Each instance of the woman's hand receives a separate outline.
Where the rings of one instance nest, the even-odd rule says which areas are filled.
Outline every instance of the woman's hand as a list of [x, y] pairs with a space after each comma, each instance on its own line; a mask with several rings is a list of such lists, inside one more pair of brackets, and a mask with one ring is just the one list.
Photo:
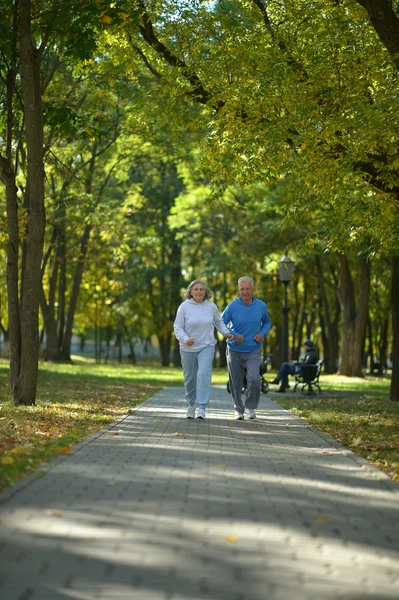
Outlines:
[[234, 335], [231, 333], [227, 333], [225, 336], [225, 337], [228, 341], [233, 342], [234, 340]]
[[186, 340], [186, 345], [191, 346], [195, 343], [195, 340], [192, 338], [188, 338], [187, 342]]

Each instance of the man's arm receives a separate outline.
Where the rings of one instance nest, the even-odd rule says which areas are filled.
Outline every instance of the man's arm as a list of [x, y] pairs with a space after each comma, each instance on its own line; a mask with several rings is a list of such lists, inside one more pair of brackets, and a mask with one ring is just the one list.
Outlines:
[[263, 336], [263, 338], [266, 336], [269, 331], [271, 327], [271, 319], [268, 312], [266, 305], [264, 305], [264, 309], [262, 315], [262, 325], [259, 333]]

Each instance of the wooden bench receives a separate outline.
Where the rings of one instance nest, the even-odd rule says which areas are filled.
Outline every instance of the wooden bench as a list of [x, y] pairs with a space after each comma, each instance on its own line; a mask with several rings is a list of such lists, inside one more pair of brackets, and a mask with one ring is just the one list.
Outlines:
[[314, 394], [313, 387], [317, 387], [320, 394], [322, 391], [319, 384], [319, 379], [322, 368], [325, 359], [321, 359], [315, 364], [304, 364], [300, 366], [301, 370], [300, 374], [295, 375], [296, 383], [294, 389], [294, 393], [299, 385], [302, 389], [300, 390], [302, 394], [307, 390], [306, 394], [310, 395]]

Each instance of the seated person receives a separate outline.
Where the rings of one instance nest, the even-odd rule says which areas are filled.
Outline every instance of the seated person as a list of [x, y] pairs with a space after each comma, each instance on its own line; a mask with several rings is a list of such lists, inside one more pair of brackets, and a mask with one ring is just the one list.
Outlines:
[[275, 379], [270, 383], [275, 384], [281, 384], [277, 392], [283, 393], [289, 385], [288, 382], [288, 375], [301, 374], [301, 364], [316, 364], [318, 360], [318, 354], [314, 343], [308, 339], [304, 343], [305, 354], [300, 357], [298, 361], [284, 362], [281, 367]]

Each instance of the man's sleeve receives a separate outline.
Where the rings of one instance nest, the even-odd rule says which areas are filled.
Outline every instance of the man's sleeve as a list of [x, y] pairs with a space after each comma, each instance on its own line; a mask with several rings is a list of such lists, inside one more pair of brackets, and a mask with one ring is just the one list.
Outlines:
[[[221, 317], [226, 326], [232, 325], [231, 324], [231, 320], [232, 316], [231, 305], [229, 304], [225, 309], [222, 314]], [[230, 326], [229, 331], [231, 333], [235, 336], [237, 335], [232, 326]]]
[[226, 326], [230, 323], [231, 319], [229, 305], [223, 310], [222, 315], [221, 314], [222, 319]]
[[264, 337], [266, 336], [269, 331], [271, 327], [271, 321], [266, 305], [264, 305], [264, 308], [262, 316], [262, 326], [260, 332]]

